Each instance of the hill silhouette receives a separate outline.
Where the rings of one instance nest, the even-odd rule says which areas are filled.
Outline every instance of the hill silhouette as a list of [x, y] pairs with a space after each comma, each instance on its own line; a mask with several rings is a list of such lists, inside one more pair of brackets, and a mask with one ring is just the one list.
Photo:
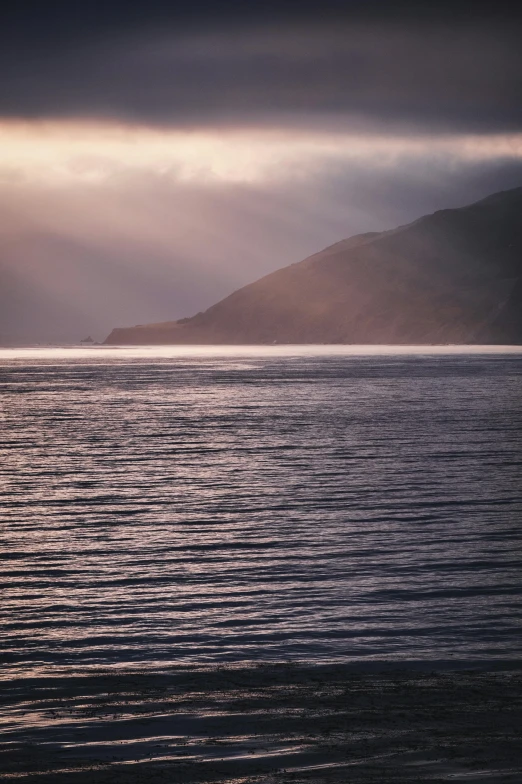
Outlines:
[[106, 340], [106, 344], [251, 344], [296, 343], [395, 344], [522, 344], [522, 187], [495, 194], [467, 207], [439, 211], [391, 231], [363, 234], [341, 241], [302, 261], [274, 272], [236, 291], [204, 312], [187, 319], [113, 330]]

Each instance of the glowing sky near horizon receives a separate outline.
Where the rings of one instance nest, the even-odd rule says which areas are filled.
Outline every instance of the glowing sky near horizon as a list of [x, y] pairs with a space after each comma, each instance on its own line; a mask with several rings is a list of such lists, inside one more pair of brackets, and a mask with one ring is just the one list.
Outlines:
[[146, 172], [180, 181], [244, 183], [301, 178], [318, 165], [331, 161], [348, 164], [352, 161], [365, 161], [371, 166], [391, 166], [404, 157], [420, 159], [442, 157], [460, 162], [491, 161], [507, 158], [522, 159], [522, 134], [441, 134], [432, 137], [425, 135], [410, 136], [348, 133], [308, 130], [238, 128], [185, 130], [87, 121], [51, 121], [5, 122], [0, 124], [0, 179], [6, 181], [49, 185], [102, 183], [127, 172]]

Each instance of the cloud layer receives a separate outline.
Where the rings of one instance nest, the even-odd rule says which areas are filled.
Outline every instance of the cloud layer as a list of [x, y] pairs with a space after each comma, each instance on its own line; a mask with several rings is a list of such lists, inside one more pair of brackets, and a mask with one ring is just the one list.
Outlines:
[[381, 132], [429, 131], [512, 132], [522, 127], [521, 87], [522, 53], [519, 43], [520, 25], [495, 21], [490, 24], [472, 17], [467, 23], [419, 20], [400, 23], [391, 19], [326, 21], [312, 25], [308, 22], [238, 26], [178, 30], [172, 25], [125, 30], [108, 37], [97, 35], [78, 40], [73, 47], [65, 45], [25, 52], [23, 57], [7, 48], [0, 80], [0, 115], [7, 117], [93, 117], [176, 127], [236, 126], [250, 125], [302, 127], [317, 126], [355, 131], [370, 129]]

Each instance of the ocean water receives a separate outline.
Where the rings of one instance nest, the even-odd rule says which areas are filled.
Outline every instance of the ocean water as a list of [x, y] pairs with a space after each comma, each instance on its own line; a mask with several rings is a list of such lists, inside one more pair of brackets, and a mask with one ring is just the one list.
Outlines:
[[515, 659], [520, 655], [522, 502], [522, 352], [508, 349], [375, 349], [332, 347], [61, 349], [6, 350], [0, 351], [1, 443], [0, 454], [0, 649], [3, 677], [119, 666], [157, 669], [174, 664], [283, 661], [328, 662]]

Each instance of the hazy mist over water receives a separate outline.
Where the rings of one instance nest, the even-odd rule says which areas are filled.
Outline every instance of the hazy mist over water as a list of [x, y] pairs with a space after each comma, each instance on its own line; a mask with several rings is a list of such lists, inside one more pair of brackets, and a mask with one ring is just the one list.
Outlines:
[[300, 347], [85, 349], [25, 349], [0, 352], [3, 440], [0, 452], [2, 566], [1, 658], [6, 676], [111, 665], [161, 667], [167, 664], [286, 660], [466, 660], [519, 657], [521, 518], [520, 468], [522, 455], [522, 351], [518, 349]]

